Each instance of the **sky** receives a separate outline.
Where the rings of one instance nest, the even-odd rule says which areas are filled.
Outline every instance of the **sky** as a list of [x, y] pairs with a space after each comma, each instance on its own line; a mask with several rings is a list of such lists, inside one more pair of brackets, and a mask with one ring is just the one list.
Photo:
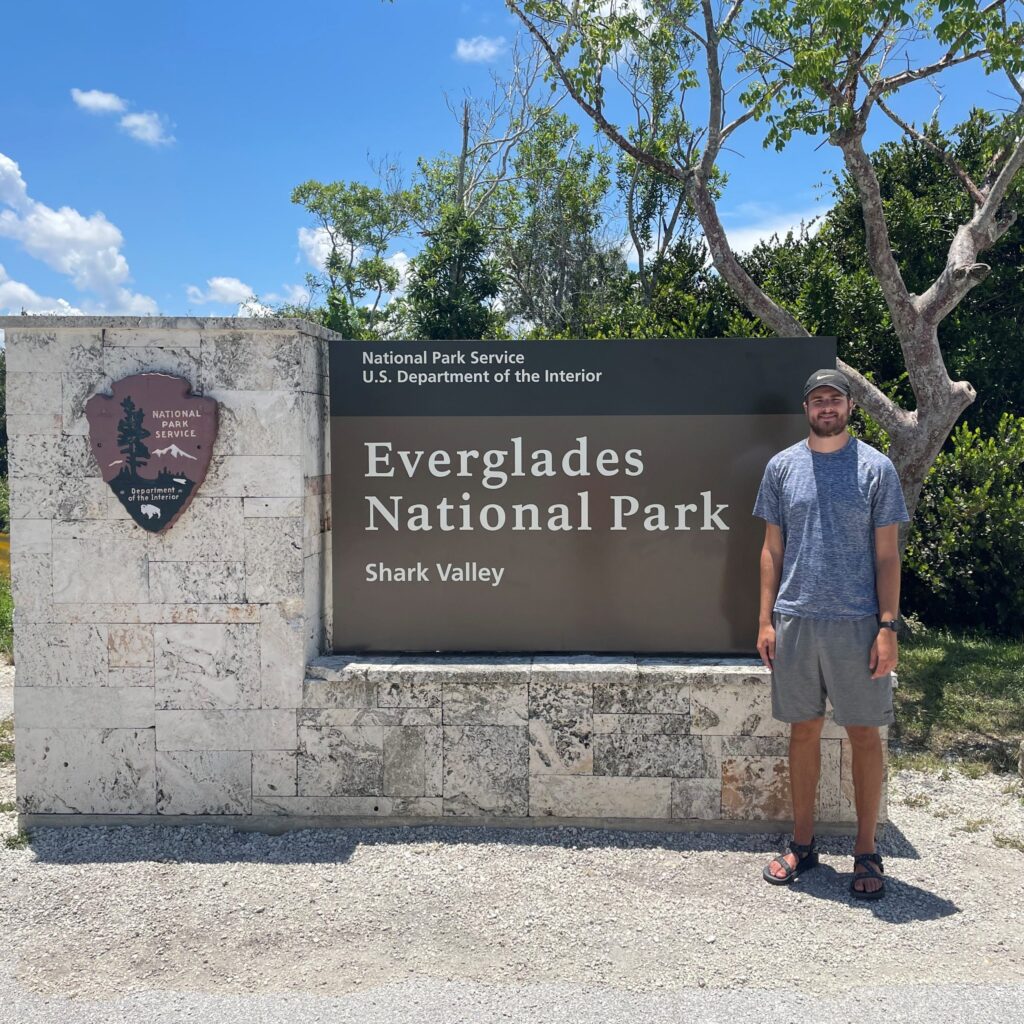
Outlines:
[[[458, 149], [460, 131], [444, 100], [488, 94], [491, 72], [503, 73], [518, 25], [500, 0], [332, 0], [297, 0], [287, 6], [265, 0], [157, 3], [38, 0], [5, 5], [4, 86], [0, 93], [0, 314], [21, 313], [236, 316], [252, 294], [265, 304], [304, 300], [303, 280], [319, 259], [310, 219], [289, 199], [292, 188], [305, 179], [374, 181], [369, 162], [388, 157], [411, 171], [418, 156]], [[799, 138], [782, 154], [761, 149], [757, 124], [746, 127], [723, 161], [730, 177], [720, 211], [736, 250], [823, 213], [829, 205], [828, 176], [838, 165], [834, 148]], [[957, 69], [945, 88], [941, 114], [945, 124], [962, 118], [973, 100], [999, 105], [977, 70]], [[921, 119], [935, 107], [938, 96], [923, 84], [901, 101], [904, 116]], [[401, 268], [421, 243], [416, 237], [398, 240], [391, 258]], [[868, 141], [874, 145], [895, 131], [880, 124]]]

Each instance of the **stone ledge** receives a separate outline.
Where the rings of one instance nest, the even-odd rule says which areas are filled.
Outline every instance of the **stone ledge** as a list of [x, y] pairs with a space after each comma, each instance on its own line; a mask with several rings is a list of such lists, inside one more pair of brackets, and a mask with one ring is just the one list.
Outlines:
[[297, 332], [328, 340], [343, 340], [342, 335], [305, 320], [288, 318], [169, 317], [65, 316], [0, 316], [0, 330], [31, 331], [62, 329], [87, 329], [91, 328], [110, 329], [163, 330], [230, 330], [270, 332]]
[[[260, 832], [273, 835], [313, 828], [400, 828], [449, 829], [526, 829], [553, 830], [558, 829], [668, 833], [716, 833], [766, 835], [775, 840], [779, 833], [789, 834], [794, 824], [788, 820], [758, 821], [717, 820], [607, 819], [547, 817], [542, 818], [502, 817], [462, 817], [428, 818], [405, 816], [388, 816], [214, 815], [18, 814], [18, 826], [26, 830], [37, 828], [152, 826], [190, 827], [197, 825], [214, 825], [244, 832]], [[816, 823], [817, 835], [851, 836], [856, 834], [855, 826], [848, 823], [823, 823]]]

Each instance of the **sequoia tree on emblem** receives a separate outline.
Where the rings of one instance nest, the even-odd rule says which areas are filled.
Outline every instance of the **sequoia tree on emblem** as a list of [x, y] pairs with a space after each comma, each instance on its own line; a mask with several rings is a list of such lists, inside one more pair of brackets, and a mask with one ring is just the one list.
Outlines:
[[148, 531], [158, 533], [170, 527], [185, 510], [207, 473], [217, 429], [217, 402], [213, 399], [194, 396], [188, 380], [161, 373], [147, 373], [128, 377], [112, 385], [113, 396], [95, 395], [86, 403], [85, 412], [89, 424], [92, 449], [104, 477], [135, 522]]

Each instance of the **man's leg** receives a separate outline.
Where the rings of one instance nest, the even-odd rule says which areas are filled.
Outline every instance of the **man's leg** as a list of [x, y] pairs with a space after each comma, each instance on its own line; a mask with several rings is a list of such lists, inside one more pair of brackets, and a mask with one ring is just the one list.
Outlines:
[[[789, 770], [794, 822], [794, 842], [803, 845], [810, 843], [814, 833], [814, 809], [820, 771], [820, 740], [824, 719], [820, 717], [806, 721], [791, 724], [789, 751]], [[776, 877], [784, 877], [784, 869], [778, 864], [772, 864], [771, 873]], [[792, 867], [796, 866], [797, 856], [788, 852], [782, 859]]]
[[[875, 852], [875, 836], [880, 807], [884, 770], [881, 739], [878, 726], [847, 726], [846, 730], [851, 744], [852, 754], [852, 768], [858, 829], [854, 850], [855, 854]], [[872, 870], [861, 865], [857, 869], [858, 875], [863, 875], [863, 881], [857, 881], [857, 888], [867, 892], [876, 891], [883, 884], [873, 876]]]

